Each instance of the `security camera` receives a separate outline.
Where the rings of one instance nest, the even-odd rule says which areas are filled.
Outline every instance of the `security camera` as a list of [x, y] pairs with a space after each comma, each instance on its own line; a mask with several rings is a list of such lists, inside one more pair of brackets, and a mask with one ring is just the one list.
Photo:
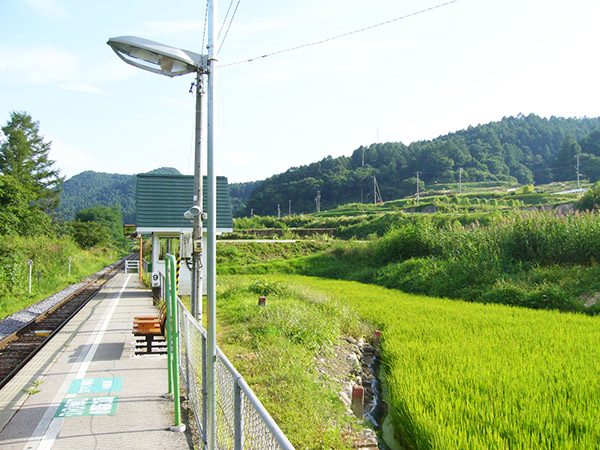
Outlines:
[[193, 220], [197, 215], [198, 217], [201, 213], [201, 211], [199, 207], [198, 206], [194, 206], [192, 207], [184, 213], [184, 218], [189, 220]]

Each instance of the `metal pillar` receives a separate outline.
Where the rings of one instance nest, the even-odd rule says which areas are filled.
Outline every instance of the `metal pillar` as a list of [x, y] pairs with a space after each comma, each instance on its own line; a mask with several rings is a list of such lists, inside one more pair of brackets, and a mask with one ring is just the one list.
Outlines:
[[208, 14], [208, 72], [207, 95], [207, 189], [208, 214], [207, 233], [207, 301], [208, 306], [207, 325], [207, 443], [207, 450], [216, 450], [216, 350], [216, 173], [214, 167], [214, 142], [215, 126], [214, 122], [215, 114], [214, 110], [215, 100], [216, 70], [217, 65], [215, 47], [216, 43], [215, 20], [217, 13], [217, 0], [210, 0]]
[[[191, 313], [198, 322], [202, 324], [202, 274], [203, 270], [202, 257], [202, 214], [194, 216], [192, 238], [193, 246], [191, 288]], [[195, 84], [196, 90], [195, 146], [194, 185], [194, 193], [193, 197], [194, 203], [202, 212], [203, 194], [203, 189], [201, 165], [201, 147], [202, 125], [202, 106], [203, 90], [202, 79], [203, 75], [198, 70]]]
[[139, 267], [138, 271], [139, 275], [139, 280], [140, 284], [142, 282], [143, 262], [143, 239], [141, 233], [139, 236]]

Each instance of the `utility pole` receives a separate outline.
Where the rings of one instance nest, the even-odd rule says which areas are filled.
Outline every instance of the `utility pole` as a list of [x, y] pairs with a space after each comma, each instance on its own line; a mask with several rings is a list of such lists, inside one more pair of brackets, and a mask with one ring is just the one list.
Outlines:
[[277, 210], [278, 218], [282, 217], [281, 216], [280, 204], [278, 202], [277, 206]]
[[374, 193], [373, 197], [374, 205], [378, 204], [377, 203], [377, 192], [376, 188], [377, 188], [375, 175], [373, 175], [373, 193]]
[[374, 195], [374, 204], [383, 203], [383, 201], [380, 190], [378, 184], [376, 180], [376, 176], [374, 174], [373, 177], [373, 181], [374, 185], [373, 189]]
[[463, 169], [464, 168], [460, 167], [459, 172], [459, 194], [462, 194], [462, 175]]
[[418, 171], [416, 172], [417, 180], [417, 188], [416, 193], [417, 205], [419, 205], [420, 195], [420, 181], [419, 176], [420, 172]]
[[321, 208], [321, 195], [319, 190], [315, 199], [316, 205], [316, 212], [319, 213]]
[[288, 215], [292, 216], [291, 215], [291, 206], [292, 202], [290, 199], [288, 202]]
[[[192, 271], [190, 308], [192, 316], [201, 323], [202, 319], [202, 278], [203, 274], [202, 251], [203, 226], [202, 219], [202, 213], [194, 217], [193, 221], [192, 240]], [[201, 165], [202, 113], [203, 91], [203, 75], [198, 70], [195, 83], [196, 92], [195, 155], [193, 204], [202, 212], [203, 193], [203, 183]]]
[[579, 155], [576, 155], [577, 163], [576, 167], [577, 179], [577, 187], [579, 190], [580, 186], [580, 162]]

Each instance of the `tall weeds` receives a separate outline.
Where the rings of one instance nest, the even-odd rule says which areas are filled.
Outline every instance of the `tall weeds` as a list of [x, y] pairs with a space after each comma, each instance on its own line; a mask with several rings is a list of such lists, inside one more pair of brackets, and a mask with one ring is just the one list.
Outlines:
[[305, 260], [263, 267], [263, 271], [281, 271], [374, 283], [408, 292], [483, 302], [503, 303], [545, 309], [559, 309], [565, 311], [583, 311], [594, 313], [600, 310], [600, 305], [585, 305], [582, 296], [589, 296], [600, 290], [600, 285], [580, 283], [577, 279], [566, 281], [567, 273], [582, 274], [584, 272], [566, 270], [573, 267], [585, 267], [587, 280], [591, 274], [600, 274], [600, 218], [589, 213], [561, 217], [548, 212], [523, 212], [495, 218], [484, 225], [476, 221], [464, 225], [457, 221], [414, 218], [394, 225], [382, 238], [360, 245], [337, 246], [330, 252]]

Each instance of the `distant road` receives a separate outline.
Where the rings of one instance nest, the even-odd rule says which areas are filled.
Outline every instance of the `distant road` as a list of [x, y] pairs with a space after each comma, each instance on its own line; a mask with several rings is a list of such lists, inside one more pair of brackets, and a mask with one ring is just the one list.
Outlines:
[[217, 243], [221, 242], [232, 243], [246, 242], [259, 243], [294, 243], [300, 241], [312, 241], [307, 239], [299, 240], [301, 239], [295, 240], [281, 240], [265, 239], [261, 240], [255, 239], [234, 239], [230, 240], [217, 240]]

